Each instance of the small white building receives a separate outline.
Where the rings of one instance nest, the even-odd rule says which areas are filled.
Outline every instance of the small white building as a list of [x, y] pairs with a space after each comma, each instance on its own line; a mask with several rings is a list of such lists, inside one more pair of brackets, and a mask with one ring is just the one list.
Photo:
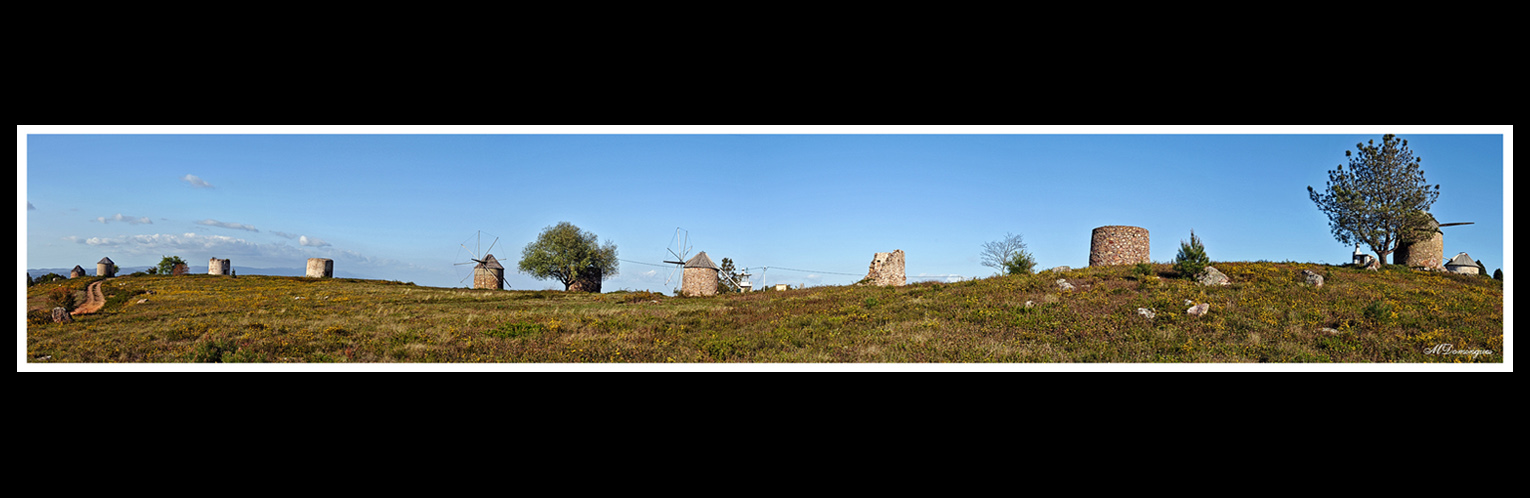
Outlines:
[[1445, 264], [1446, 270], [1455, 273], [1476, 275], [1480, 273], [1479, 268], [1474, 260], [1466, 253], [1460, 253]]

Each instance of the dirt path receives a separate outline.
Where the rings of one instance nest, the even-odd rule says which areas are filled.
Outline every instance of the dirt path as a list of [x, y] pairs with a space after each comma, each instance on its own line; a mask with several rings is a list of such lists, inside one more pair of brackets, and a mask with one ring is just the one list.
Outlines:
[[106, 281], [104, 280], [91, 283], [88, 287], [87, 292], [87, 299], [84, 303], [71, 312], [71, 315], [77, 316], [81, 315], [94, 313], [100, 310], [104, 306], [105, 298], [100, 286]]

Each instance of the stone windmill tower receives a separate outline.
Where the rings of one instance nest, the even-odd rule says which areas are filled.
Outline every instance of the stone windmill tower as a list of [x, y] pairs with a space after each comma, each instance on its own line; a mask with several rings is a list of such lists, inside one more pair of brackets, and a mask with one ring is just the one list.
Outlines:
[[504, 272], [505, 268], [493, 255], [488, 253], [497, 244], [498, 236], [494, 238], [487, 250], [483, 250], [481, 246], [481, 240], [484, 233], [479, 231], [470, 241], [476, 238], [475, 246], [471, 248], [467, 247], [465, 242], [459, 245], [461, 249], [458, 258], [463, 257], [463, 253], [467, 253], [467, 261], [458, 263], [454, 266], [461, 266], [472, 265], [472, 271], [470, 275], [462, 279], [459, 283], [469, 278], [473, 279], [472, 288], [501, 290], [505, 288]]
[[717, 294], [719, 268], [703, 251], [685, 262], [682, 276], [681, 293], [688, 296], [712, 296]]
[[1126, 265], [1149, 262], [1149, 232], [1144, 228], [1132, 226], [1102, 226], [1092, 230], [1089, 266]]
[[474, 266], [473, 273], [473, 289], [485, 289], [504, 290], [504, 268], [491, 253], [480, 260], [474, 260], [479, 263]]
[[104, 277], [115, 277], [116, 267], [114, 262], [107, 257], [103, 257], [96, 265], [96, 275]]
[[306, 276], [312, 278], [333, 278], [333, 260], [325, 258], [309, 258], [306, 264]]
[[231, 260], [227, 259], [214, 258], [209, 259], [209, 266], [208, 275], [231, 275], [232, 269]]
[[1474, 224], [1474, 222], [1439, 223], [1431, 213], [1418, 213], [1418, 227], [1405, 234], [1393, 254], [1394, 264], [1405, 265], [1411, 268], [1424, 268], [1440, 270], [1445, 268], [1442, 227]]

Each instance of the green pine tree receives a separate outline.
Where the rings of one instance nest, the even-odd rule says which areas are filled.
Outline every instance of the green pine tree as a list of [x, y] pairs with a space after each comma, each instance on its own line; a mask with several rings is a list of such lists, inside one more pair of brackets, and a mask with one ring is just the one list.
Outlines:
[[1183, 278], [1193, 278], [1209, 265], [1210, 261], [1200, 240], [1192, 230], [1189, 242], [1182, 241], [1175, 260], [1174, 269]]

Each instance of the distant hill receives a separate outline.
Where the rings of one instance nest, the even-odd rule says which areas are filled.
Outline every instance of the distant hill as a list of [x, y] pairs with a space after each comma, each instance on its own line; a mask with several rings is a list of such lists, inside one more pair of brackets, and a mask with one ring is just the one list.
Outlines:
[[[233, 269], [237, 275], [297, 276], [306, 276], [306, 268], [250, 268], [237, 266]], [[27, 273], [34, 279], [49, 273], [55, 273], [59, 275], [67, 276], [72, 269], [72, 268], [54, 268], [28, 269]], [[341, 278], [376, 279], [376, 277], [368, 276], [342, 271], [336, 271], [334, 277]], [[136, 266], [132, 267], [119, 267], [118, 275], [124, 275], [147, 270], [150, 266]], [[91, 277], [95, 275], [95, 264], [81, 265]], [[193, 274], [205, 274], [207, 270], [205, 266], [200, 269], [193, 267], [188, 271]]]

